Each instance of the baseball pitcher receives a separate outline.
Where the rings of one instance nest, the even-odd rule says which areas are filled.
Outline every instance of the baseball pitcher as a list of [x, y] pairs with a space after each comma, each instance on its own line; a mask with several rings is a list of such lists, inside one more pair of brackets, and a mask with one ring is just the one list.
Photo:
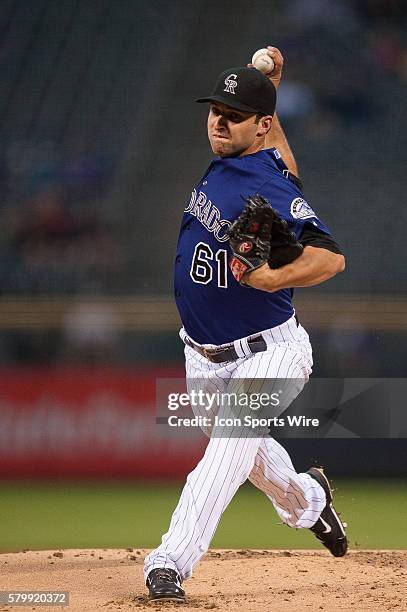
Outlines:
[[[207, 131], [214, 157], [188, 199], [182, 220], [175, 263], [175, 297], [183, 326], [180, 335], [185, 347], [187, 383], [189, 389], [237, 394], [255, 383], [256, 391], [270, 390], [270, 380], [292, 381], [283, 409], [301, 392], [312, 371], [312, 352], [308, 334], [300, 323], [293, 306], [293, 288], [320, 284], [344, 270], [344, 258], [330, 231], [305, 199], [294, 158], [275, 113], [276, 93], [281, 77], [283, 58], [277, 47], [267, 47], [274, 64], [273, 72], [266, 76], [252, 66], [229, 68], [220, 74], [210, 95], [196, 101], [209, 104]], [[240, 406], [218, 403], [209, 411], [215, 420], [206, 432], [210, 438], [203, 458], [189, 475], [161, 545], [150, 553], [145, 560], [145, 578], [151, 600], [186, 600], [182, 582], [190, 577], [194, 567], [207, 550], [223, 512], [242, 483], [249, 480], [268, 497], [282, 521], [290, 527], [310, 529], [335, 557], [343, 556], [348, 549], [344, 527], [333, 506], [330, 484], [322, 469], [313, 467], [303, 473], [297, 473], [286, 450], [267, 433], [237, 424]], [[207, 414], [207, 406], [197, 406], [193, 410]]]

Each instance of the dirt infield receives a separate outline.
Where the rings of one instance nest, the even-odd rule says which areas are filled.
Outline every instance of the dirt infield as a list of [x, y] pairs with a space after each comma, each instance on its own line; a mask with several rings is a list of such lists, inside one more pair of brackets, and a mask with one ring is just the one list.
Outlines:
[[[185, 604], [148, 603], [142, 577], [142, 563], [146, 550], [96, 550], [30, 551], [0, 555], [0, 591], [30, 590], [61, 591], [66, 590], [70, 592], [69, 612], [83, 612], [99, 610], [114, 611], [180, 609], [184, 610], [211, 609], [219, 611], [259, 612], [268, 611], [288, 612], [354, 610], [361, 612], [373, 610], [396, 610], [403, 611], [407, 609], [407, 551], [352, 551], [343, 559], [335, 559], [324, 551], [291, 551], [211, 550], [196, 569], [194, 576], [185, 583], [189, 601]], [[31, 610], [48, 610], [56, 608], [30, 605], [18, 609]], [[14, 611], [16, 606], [0, 605], [0, 611]]]

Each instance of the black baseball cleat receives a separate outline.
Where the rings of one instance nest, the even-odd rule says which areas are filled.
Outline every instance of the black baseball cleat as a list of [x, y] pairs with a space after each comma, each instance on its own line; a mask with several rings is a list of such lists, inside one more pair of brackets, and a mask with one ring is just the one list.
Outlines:
[[149, 599], [152, 600], [185, 602], [185, 592], [181, 587], [181, 582], [179, 576], [175, 570], [168, 568], [158, 568], [150, 571], [146, 581], [146, 585], [149, 590]]
[[306, 472], [319, 483], [324, 490], [326, 495], [326, 505], [322, 511], [318, 520], [310, 529], [322, 543], [326, 547], [327, 547], [333, 556], [338, 557], [344, 556], [347, 552], [348, 544], [344, 527], [346, 526], [340, 519], [335, 510], [332, 503], [333, 500], [332, 491], [328, 480], [324, 473], [322, 468], [312, 467]]

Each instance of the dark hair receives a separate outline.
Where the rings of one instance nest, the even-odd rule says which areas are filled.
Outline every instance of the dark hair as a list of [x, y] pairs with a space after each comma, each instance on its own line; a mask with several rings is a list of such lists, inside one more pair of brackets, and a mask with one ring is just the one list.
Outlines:
[[256, 117], [255, 122], [258, 123], [259, 123], [260, 119], [266, 116], [265, 114], [261, 113], [256, 113]]

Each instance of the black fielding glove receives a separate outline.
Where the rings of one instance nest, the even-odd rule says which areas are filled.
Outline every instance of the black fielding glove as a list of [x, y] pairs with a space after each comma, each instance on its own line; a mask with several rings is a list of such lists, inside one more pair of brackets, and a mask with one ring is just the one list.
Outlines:
[[229, 241], [233, 254], [229, 261], [231, 272], [239, 283], [244, 284], [244, 275], [268, 263], [270, 267], [277, 268], [289, 263], [301, 255], [303, 248], [294, 235], [288, 228], [287, 222], [272, 208], [267, 199], [260, 195], [256, 194], [246, 198], [246, 205], [242, 212], [228, 230]]

